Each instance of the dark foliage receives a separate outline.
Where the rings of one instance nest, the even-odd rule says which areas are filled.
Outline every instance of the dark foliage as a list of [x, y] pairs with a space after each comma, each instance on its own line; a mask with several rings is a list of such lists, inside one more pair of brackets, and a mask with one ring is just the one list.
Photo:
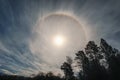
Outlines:
[[[37, 75], [33, 77], [26, 77], [14, 75], [0, 75], [0, 80], [120, 80], [120, 53], [117, 49], [113, 48], [103, 39], [101, 39], [100, 44], [99, 46], [96, 45], [94, 41], [89, 41], [87, 45], [86, 46], [85, 51], [79, 51], [75, 54], [76, 56], [74, 60], [74, 61], [69, 57], [68, 56], [66, 62], [64, 62], [61, 66], [61, 70], [63, 70], [63, 71], [65, 75], [65, 76], [61, 78], [60, 76], [55, 76], [52, 72], [46, 73], [48, 74], [40, 73]], [[74, 72], [73, 72], [75, 68], [74, 67], [80, 68], [79, 69], [79, 71], [77, 77], [74, 76]], [[72, 66], [73, 63], [76, 63], [76, 66]]]
[[46, 74], [42, 73], [40, 73], [37, 75], [33, 77], [27, 77], [14, 75], [0, 75], [0, 80], [65, 80], [62, 78], [59, 77], [61, 76], [56, 76], [52, 74], [54, 73], [50, 72]]
[[82, 64], [79, 66], [82, 68], [79, 72], [79, 75], [78, 75], [81, 80], [120, 80], [120, 52], [116, 49], [113, 48], [108, 44], [107, 43], [104, 39], [101, 39], [100, 45], [99, 47], [92, 41], [88, 42], [88, 44], [86, 46], [85, 51], [78, 51], [80, 52], [76, 53], [76, 57], [75, 60], [77, 60], [78, 64]]
[[74, 76], [72, 75], [74, 74], [72, 68], [71, 63], [72, 65], [72, 59], [69, 57], [67, 57], [67, 62], [64, 62], [62, 66], [61, 65], [61, 70], [63, 70], [65, 75], [65, 79], [70, 80], [71, 78], [72, 80]]

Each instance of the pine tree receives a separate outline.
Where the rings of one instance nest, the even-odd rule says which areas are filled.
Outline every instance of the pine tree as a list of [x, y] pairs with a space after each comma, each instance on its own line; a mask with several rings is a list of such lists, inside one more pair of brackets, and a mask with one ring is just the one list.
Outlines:
[[74, 79], [73, 78], [73, 76], [74, 72], [73, 74], [72, 63], [72, 59], [69, 57], [67, 57], [67, 61], [63, 63], [62, 67], [61, 65], [61, 70], [63, 70], [65, 75], [65, 79], [68, 80]]

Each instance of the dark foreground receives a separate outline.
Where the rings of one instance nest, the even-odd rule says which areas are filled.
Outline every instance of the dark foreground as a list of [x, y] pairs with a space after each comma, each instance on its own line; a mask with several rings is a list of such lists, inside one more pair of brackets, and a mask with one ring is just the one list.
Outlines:
[[2, 75], [1, 77], [0, 75], [0, 80], [65, 80], [57, 76], [51, 76], [53, 75], [49, 76], [45, 76], [41, 75], [33, 77], [29, 77], [17, 76], [13, 75], [15, 76], [11, 75]]

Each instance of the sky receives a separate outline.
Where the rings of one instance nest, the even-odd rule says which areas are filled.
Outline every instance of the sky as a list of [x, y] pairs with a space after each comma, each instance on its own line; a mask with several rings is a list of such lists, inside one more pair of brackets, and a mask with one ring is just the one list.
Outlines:
[[[118, 49], [120, 49], [120, 9], [119, 11], [120, 5], [120, 0], [0, 0], [0, 73], [10, 74], [14, 74], [28, 76], [32, 74], [36, 74], [40, 72], [40, 71], [47, 72], [47, 71], [60, 72], [60, 65], [65, 61], [65, 57], [68, 56], [74, 56], [74, 53], [83, 48], [84, 48], [88, 41], [93, 40], [98, 44], [99, 44], [101, 38], [104, 38], [109, 44]], [[47, 42], [51, 43], [49, 39], [51, 33], [53, 33], [57, 28], [55, 28], [60, 26], [57, 25], [61, 25], [63, 27], [58, 28], [59, 29], [67, 34], [67, 30], [74, 33], [69, 33], [66, 38], [69, 36], [70, 37], [71, 45], [64, 47], [63, 47], [59, 49], [55, 46], [51, 48]], [[72, 23], [66, 26], [64, 24], [59, 24], [60, 20], [63, 23], [65, 22]], [[49, 16], [53, 14], [61, 14], [64, 16], [53, 16]], [[49, 23], [50, 25], [52, 24], [54, 26], [50, 27], [49, 28]], [[80, 42], [76, 43], [75, 42], [79, 41], [80, 39]], [[45, 27], [41, 27], [42, 24]], [[49, 41], [45, 41], [46, 38]], [[80, 25], [79, 29], [78, 25]], [[74, 27], [70, 26], [73, 25]], [[81, 42], [84, 41], [85, 39], [85, 42]], [[49, 22], [52, 21], [51, 23]], [[72, 47], [70, 46], [73, 45]]]

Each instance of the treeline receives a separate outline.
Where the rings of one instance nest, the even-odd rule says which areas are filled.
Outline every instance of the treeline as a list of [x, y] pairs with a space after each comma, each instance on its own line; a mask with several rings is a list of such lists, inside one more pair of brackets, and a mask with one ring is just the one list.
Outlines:
[[[75, 57], [73, 61], [70, 57], [67, 57], [66, 63], [65, 61], [61, 66], [61, 71], [62, 69], [64, 73], [64, 77], [59, 76], [61, 75], [55, 76], [52, 72], [46, 73], [48, 74], [41, 73], [33, 77], [14, 76], [6, 75], [2, 75], [0, 76], [0, 80], [120, 80], [120, 53], [117, 49], [113, 48], [103, 39], [101, 39], [100, 44], [99, 46], [96, 45], [94, 41], [89, 41], [87, 45], [86, 46], [85, 50], [81, 51], [77, 51], [79, 52], [75, 53]], [[77, 72], [75, 72], [75, 69], [77, 69]]]
[[65, 78], [61, 78], [60, 74], [59, 76], [58, 74], [57, 76], [52, 73], [53, 72], [48, 72], [47, 74], [43, 73], [39, 73], [38, 75], [31, 77], [27, 77], [15, 75], [7, 75], [3, 74], [5, 75], [0, 75], [0, 80], [65, 80]]

